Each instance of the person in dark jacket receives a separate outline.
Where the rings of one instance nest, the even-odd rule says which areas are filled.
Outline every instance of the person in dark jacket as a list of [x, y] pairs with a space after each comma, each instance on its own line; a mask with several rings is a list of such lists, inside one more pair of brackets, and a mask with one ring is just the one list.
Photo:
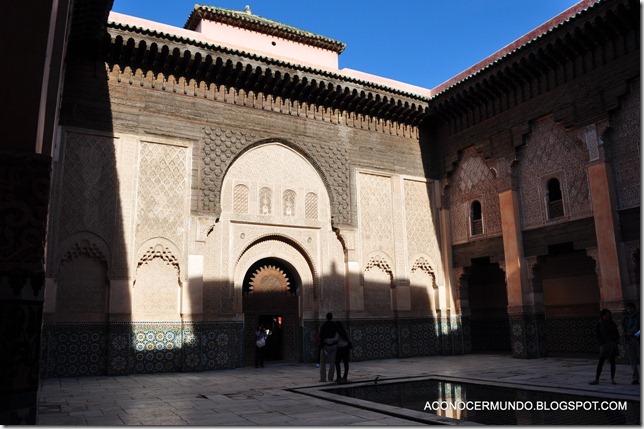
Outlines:
[[[347, 378], [349, 366], [349, 362], [350, 342], [349, 337], [343, 325], [339, 320], [336, 323], [339, 335], [338, 346], [336, 356], [335, 364], [337, 375], [336, 381], [339, 383], [347, 382]], [[342, 374], [340, 364], [342, 361], [344, 364], [344, 374]]]
[[622, 326], [625, 339], [627, 353], [632, 370], [632, 384], [636, 385], [639, 384], [639, 370], [638, 370], [640, 351], [640, 322], [639, 314], [634, 303], [627, 303], [625, 308], [626, 314], [622, 321]]
[[[336, 323], [332, 321], [333, 315], [329, 312], [326, 316], [326, 321], [320, 326], [320, 339], [322, 347], [320, 354], [320, 382], [333, 381], [335, 370], [335, 362], [339, 335], [337, 329]], [[328, 378], [327, 380], [326, 364], [329, 363]]]
[[600, 319], [596, 326], [596, 333], [597, 339], [600, 345], [600, 353], [599, 360], [596, 371], [596, 378], [588, 384], [594, 385], [598, 384], [603, 367], [604, 362], [608, 359], [610, 363], [611, 380], [612, 384], [616, 384], [615, 379], [616, 365], [615, 360], [618, 354], [619, 332], [617, 326], [613, 320], [611, 311], [603, 308], [600, 312]]

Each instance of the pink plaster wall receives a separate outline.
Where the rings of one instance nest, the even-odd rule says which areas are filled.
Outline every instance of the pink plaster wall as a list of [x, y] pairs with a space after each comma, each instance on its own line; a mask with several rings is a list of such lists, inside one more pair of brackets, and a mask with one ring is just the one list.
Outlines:
[[208, 39], [218, 44], [229, 46], [238, 46], [248, 51], [262, 52], [266, 56], [274, 58], [280, 58], [310, 65], [334, 69], [338, 69], [338, 54], [331, 51], [260, 33], [216, 22], [202, 20], [197, 29]]

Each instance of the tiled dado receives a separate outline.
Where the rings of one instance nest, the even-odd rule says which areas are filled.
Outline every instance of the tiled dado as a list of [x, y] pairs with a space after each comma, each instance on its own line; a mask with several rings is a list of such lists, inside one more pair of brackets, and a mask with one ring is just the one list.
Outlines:
[[512, 356], [518, 358], [539, 358], [547, 356], [548, 350], [546, 339], [546, 334], [545, 319], [543, 314], [531, 315], [533, 314], [524, 314], [522, 315], [515, 315], [509, 316], [510, 326], [510, 337], [512, 348]]
[[[578, 317], [574, 318], [547, 318], [545, 322], [549, 353], [558, 354], [591, 355], [599, 356], [599, 345], [596, 336], [596, 330], [597, 318], [591, 317]], [[628, 364], [628, 359], [625, 348], [625, 342], [622, 336], [619, 343], [620, 354], [616, 362], [626, 364]], [[616, 315], [614, 319], [621, 331], [621, 315]]]
[[463, 324], [466, 328], [465, 331], [469, 334], [467, 337], [469, 349], [467, 352], [497, 352], [506, 353], [511, 350], [510, 327], [509, 319], [506, 315], [505, 317], [475, 318], [463, 318]]
[[[243, 366], [244, 358], [243, 324], [230, 322], [190, 323], [122, 323], [100, 324], [65, 323], [45, 323], [43, 330], [43, 364], [42, 369], [44, 377], [62, 377], [92, 375], [121, 375], [137, 373], [178, 372], [195, 372]], [[468, 320], [456, 316], [448, 318], [384, 319], [356, 319], [343, 322], [349, 333], [354, 347], [350, 356], [355, 361], [437, 355], [450, 355], [468, 353], [472, 351], [473, 328]], [[302, 332], [303, 358], [304, 362], [317, 362], [316, 334], [320, 325], [320, 321], [305, 321]]]
[[242, 365], [243, 352], [241, 323], [213, 323], [190, 324], [162, 323], [135, 323], [83, 324], [67, 323], [45, 324], [43, 328], [43, 363], [42, 367], [43, 377], [61, 377], [91, 375], [120, 375], [136, 373], [185, 372], [232, 368]]
[[[449, 319], [432, 319], [428, 318], [420, 319], [354, 319], [350, 321], [342, 321], [350, 336], [353, 346], [351, 353], [351, 359], [355, 361], [447, 354], [462, 354], [466, 347], [464, 343], [466, 337], [459, 317], [453, 317]], [[321, 322], [307, 320], [304, 324], [304, 361], [309, 362], [317, 362], [317, 353], [316, 334]]]

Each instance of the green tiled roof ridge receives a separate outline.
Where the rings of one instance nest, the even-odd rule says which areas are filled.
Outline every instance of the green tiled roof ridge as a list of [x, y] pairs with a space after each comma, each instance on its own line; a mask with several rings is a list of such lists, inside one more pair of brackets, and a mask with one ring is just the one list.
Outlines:
[[335, 52], [339, 54], [343, 52], [346, 45], [342, 42], [285, 24], [255, 15], [249, 12], [204, 5], [196, 4], [195, 5], [183, 28], [190, 30], [195, 30], [200, 18], [212, 20], [227, 23], [234, 20], [236, 25], [242, 28], [250, 29], [262, 33], [324, 48]]

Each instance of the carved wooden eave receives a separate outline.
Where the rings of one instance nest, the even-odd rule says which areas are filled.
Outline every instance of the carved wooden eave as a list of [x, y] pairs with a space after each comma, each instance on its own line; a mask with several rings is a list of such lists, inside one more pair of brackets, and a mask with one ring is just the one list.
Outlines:
[[[435, 89], [435, 93], [430, 100], [429, 114], [443, 119], [450, 124], [454, 132], [490, 118], [525, 102], [545, 94], [603, 66], [609, 62], [618, 60], [639, 49], [640, 39], [640, 6], [637, 0], [596, 0], [575, 14], [536, 35], [529, 33], [532, 37], [515, 42], [511, 49], [491, 57]], [[601, 95], [597, 88], [586, 90], [597, 94], [587, 94], [605, 111], [616, 106], [617, 99], [624, 91], [607, 89]], [[556, 110], [563, 116], [570, 106], [560, 105]], [[561, 100], [569, 104], [573, 100]]]
[[199, 88], [223, 87], [227, 91], [234, 90], [236, 94], [261, 94], [265, 98], [296, 103], [304, 108], [331, 112], [330, 116], [351, 116], [365, 122], [366, 126], [380, 128], [416, 127], [426, 112], [428, 98], [376, 83], [345, 76], [340, 73], [310, 67], [218, 45], [148, 29], [115, 22], [108, 22], [108, 32], [103, 49], [105, 62], [113, 72], [117, 67], [121, 72], [128, 68], [132, 74], [150, 75], [157, 80], [161, 75], [170, 85], [181, 80]]

